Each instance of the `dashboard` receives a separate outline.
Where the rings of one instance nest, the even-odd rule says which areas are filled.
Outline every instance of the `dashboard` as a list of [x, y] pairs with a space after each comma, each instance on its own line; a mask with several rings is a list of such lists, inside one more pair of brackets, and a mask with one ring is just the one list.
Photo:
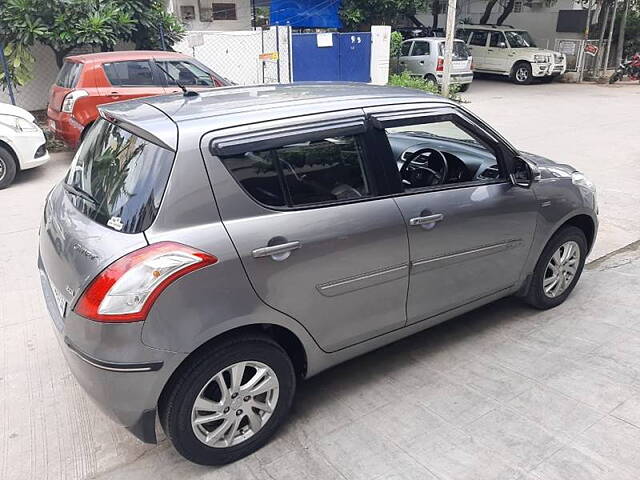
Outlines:
[[402, 155], [405, 151], [413, 152], [426, 148], [438, 150], [446, 157], [449, 169], [447, 177], [443, 183], [447, 184], [477, 180], [488, 180], [498, 178], [499, 172], [495, 156], [482, 145], [476, 145], [464, 140], [447, 139], [440, 137], [408, 132], [388, 133], [388, 137], [394, 157], [400, 170], [404, 162]]

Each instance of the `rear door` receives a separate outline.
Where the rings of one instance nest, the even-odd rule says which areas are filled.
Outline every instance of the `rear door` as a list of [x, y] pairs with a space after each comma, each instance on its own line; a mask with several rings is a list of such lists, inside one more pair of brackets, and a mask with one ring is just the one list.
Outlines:
[[[340, 113], [341, 120], [303, 123], [300, 119], [295, 127], [290, 125], [273, 137], [269, 137], [269, 126], [254, 125], [250, 136], [240, 130], [205, 137], [202, 147], [217, 203], [225, 225], [239, 253], [249, 279], [260, 298], [267, 304], [301, 322], [325, 351], [334, 351], [404, 326], [406, 319], [405, 309], [408, 284], [408, 249], [406, 231], [402, 217], [393, 199], [381, 197], [386, 190], [377, 173], [376, 160], [367, 142], [362, 111]], [[242, 143], [251, 141], [252, 137], [262, 139], [254, 143]]]
[[44, 277], [53, 290], [59, 309], [61, 321], [91, 280], [108, 265], [121, 256], [147, 245], [144, 232], [154, 220], [172, 168], [174, 153], [156, 145], [103, 120], [98, 120], [87, 134], [72, 162], [66, 178], [53, 189], [46, 202], [39, 240], [40, 266]]
[[468, 41], [468, 48], [473, 58], [476, 69], [481, 70], [490, 70], [487, 65], [487, 55], [489, 32], [484, 30], [473, 30]]
[[110, 85], [100, 87], [105, 103], [127, 100], [146, 96], [161, 95], [166, 93], [163, 80], [151, 60], [146, 59], [112, 62], [102, 64], [105, 75]]
[[435, 74], [434, 68], [431, 64], [431, 60], [430, 55], [432, 54], [431, 49], [431, 44], [427, 41], [417, 40], [413, 42], [413, 46], [408, 60], [409, 70], [413, 73], [422, 76], [428, 73]]

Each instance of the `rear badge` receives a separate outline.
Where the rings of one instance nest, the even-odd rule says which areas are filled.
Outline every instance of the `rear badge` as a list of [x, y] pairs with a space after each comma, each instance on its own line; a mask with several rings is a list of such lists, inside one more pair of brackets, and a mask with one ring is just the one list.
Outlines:
[[118, 231], [121, 231], [123, 227], [123, 224], [120, 217], [114, 217], [111, 217], [109, 221], [107, 222], [107, 226], [108, 226]]

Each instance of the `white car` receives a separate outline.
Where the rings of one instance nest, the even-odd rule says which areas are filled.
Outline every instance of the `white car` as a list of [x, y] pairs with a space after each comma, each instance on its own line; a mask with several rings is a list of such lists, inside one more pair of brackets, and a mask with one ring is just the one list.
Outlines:
[[[440, 37], [423, 37], [405, 40], [402, 44], [399, 62], [401, 67], [414, 75], [418, 75], [429, 81], [436, 83], [440, 85], [442, 81], [444, 66], [444, 49], [445, 39]], [[460, 85], [460, 91], [466, 91], [473, 79], [472, 58], [464, 42], [460, 40], [455, 40], [453, 48], [451, 83]]]
[[40, 128], [35, 124], [33, 115], [21, 108], [0, 102], [0, 189], [8, 187], [13, 181], [17, 172], [42, 165], [50, 159], [46, 147], [46, 142], [44, 134]]
[[566, 71], [566, 57], [561, 53], [537, 47], [527, 31], [509, 26], [481, 25], [464, 25], [457, 29], [456, 37], [465, 41], [474, 59], [474, 71], [478, 72], [498, 74], [509, 76], [515, 84], [529, 84], [534, 78], [538, 78], [549, 83]]

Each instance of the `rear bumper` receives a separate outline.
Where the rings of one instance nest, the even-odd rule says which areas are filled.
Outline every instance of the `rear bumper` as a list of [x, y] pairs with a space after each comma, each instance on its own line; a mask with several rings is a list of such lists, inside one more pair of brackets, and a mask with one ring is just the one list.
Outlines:
[[[472, 82], [474, 76], [473, 72], [465, 72], [461, 73], [452, 73], [450, 83], [453, 84], [468, 84]], [[438, 83], [441, 84], [443, 79], [443, 74], [439, 72], [436, 76]]]
[[49, 107], [47, 111], [48, 123], [48, 127], [53, 133], [55, 138], [63, 142], [72, 148], [76, 148], [79, 144], [85, 126], [80, 123], [70, 114], [53, 110]]
[[40, 257], [38, 263], [43, 293], [47, 309], [54, 323], [54, 329], [67, 364], [78, 382], [105, 414], [119, 424], [125, 427], [141, 440], [148, 443], [156, 443], [155, 422], [158, 399], [170, 376], [187, 355], [145, 347], [141, 341], [142, 322], [123, 324], [113, 324], [94, 322], [77, 315], [68, 307], [64, 318], [60, 315], [53, 291]]

